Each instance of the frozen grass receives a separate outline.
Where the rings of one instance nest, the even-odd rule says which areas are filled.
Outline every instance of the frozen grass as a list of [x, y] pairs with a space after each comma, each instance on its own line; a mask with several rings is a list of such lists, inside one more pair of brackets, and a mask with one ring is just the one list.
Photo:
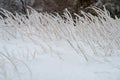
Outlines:
[[[109, 14], [110, 13], [105, 10], [103, 12], [102, 10], [93, 8], [98, 14], [98, 16], [97, 17], [92, 15], [91, 14], [82, 12], [84, 16], [85, 17], [80, 17], [79, 15], [75, 14], [76, 18], [74, 20], [72, 17], [70, 13], [66, 10], [64, 13], [64, 17], [62, 17], [58, 14], [54, 15], [46, 13], [39, 13], [34, 10], [33, 9], [31, 13], [28, 12], [27, 17], [23, 15], [22, 16], [18, 15], [15, 16], [10, 13], [11, 12], [4, 11], [4, 14], [9, 18], [3, 19], [1, 16], [0, 21], [0, 40], [8, 41], [13, 40], [21, 39], [24, 41], [32, 41], [35, 45], [39, 45], [40, 49], [44, 50], [42, 51], [44, 52], [51, 53], [53, 52], [58, 55], [59, 58], [61, 58], [57, 52], [55, 52], [55, 49], [52, 44], [56, 45], [56, 42], [65, 42], [65, 44], [73, 49], [76, 54], [84, 57], [84, 60], [88, 62], [90, 56], [107, 56], [120, 55], [120, 54], [116, 52], [120, 50], [120, 18], [119, 20], [116, 16], [116, 19], [111, 18]], [[10, 65], [14, 67], [13, 70], [19, 78], [19, 72], [16, 65], [19, 63], [22, 65], [23, 63], [27, 68], [28, 72], [30, 72], [30, 71], [29, 67], [22, 62], [16, 59], [17, 56], [14, 55], [5, 49], [3, 49], [7, 52], [2, 52], [2, 49], [0, 52], [0, 66], [3, 73], [0, 74], [4, 75], [4, 78], [6, 78], [2, 80], [9, 80], [7, 71], [6, 70], [4, 66], [7, 61]], [[34, 50], [32, 54], [28, 51], [27, 55], [22, 54], [27, 57], [24, 58], [32, 57], [33, 60], [38, 54], [39, 53], [36, 54]], [[19, 62], [17, 64], [14, 59], [15, 59]]]
[[15, 39], [18, 38], [23, 37], [23, 40], [26, 37], [33, 41], [37, 44], [40, 41], [46, 42], [47, 41], [53, 41], [51, 42], [57, 41], [64, 40], [68, 42], [71, 47], [75, 50], [77, 54], [81, 54], [82, 53], [86, 59], [87, 61], [87, 57], [85, 56], [86, 52], [86, 50], [84, 47], [84, 45], [88, 45], [92, 50], [93, 54], [97, 55], [106, 55], [104, 56], [112, 55], [114, 52], [114, 50], [119, 50], [120, 48], [120, 18], [119, 20], [116, 16], [116, 19], [111, 18], [109, 14], [105, 9], [105, 11], [101, 11], [103, 10], [92, 8], [98, 13], [98, 17], [91, 15], [92, 14], [82, 12], [84, 16], [84, 18], [79, 16], [76, 14], [75, 13], [76, 17], [73, 21], [73, 19], [70, 13], [66, 10], [65, 14], [64, 12], [64, 17], [61, 17], [59, 14], [53, 15], [45, 13], [39, 13], [34, 10], [33, 9], [31, 14], [30, 15], [28, 11], [28, 17], [24, 16], [18, 16], [20, 15], [14, 16], [10, 13], [6, 11], [3, 12], [5, 12], [4, 14], [9, 18], [5, 19], [1, 18], [0, 21], [0, 38], [4, 40], [11, 39], [11, 38]]

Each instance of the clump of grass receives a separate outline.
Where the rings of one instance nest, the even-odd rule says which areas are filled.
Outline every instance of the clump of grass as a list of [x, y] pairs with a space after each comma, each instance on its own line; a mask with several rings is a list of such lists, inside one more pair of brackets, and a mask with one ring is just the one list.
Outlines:
[[114, 52], [114, 50], [119, 50], [120, 48], [120, 44], [119, 46], [120, 40], [120, 19], [117, 18], [117, 17], [114, 19], [110, 17], [109, 12], [105, 9], [104, 11], [100, 9], [93, 8], [93, 10], [99, 15], [97, 16], [93, 16], [93, 15], [89, 13], [81, 12], [83, 16], [84, 17], [78, 16], [80, 15], [75, 14], [76, 17], [73, 19], [71, 15], [67, 10], [65, 11], [63, 16], [62, 17], [58, 14], [56, 12], [56, 15], [45, 13], [39, 13], [32, 9], [30, 14], [28, 10], [26, 18], [26, 15], [21, 16], [17, 14], [15, 15], [17, 16], [12, 15], [10, 12], [4, 11], [4, 12], [7, 17], [6, 19], [0, 18], [0, 24], [1, 22], [0, 29], [0, 38], [3, 39], [9, 39], [13, 38], [16, 39], [20, 37], [24, 38], [23, 39], [27, 38], [33, 41], [34, 43], [39, 44], [40, 44], [43, 49], [45, 49], [44, 45], [41, 45], [40, 43], [41, 41], [45, 43], [48, 47], [50, 50], [52, 46], [47, 44], [46, 42], [52, 41], [52, 42], [56, 41], [60, 41], [63, 40], [68, 42], [68, 46], [69, 45], [75, 50], [77, 54], [82, 54], [85, 58], [86, 61], [88, 61], [87, 56], [90, 55], [87, 51], [87, 49], [88, 47], [85, 47], [85, 45], [89, 46], [89, 47], [92, 51], [92, 54], [97, 55], [103, 55], [108, 56], [113, 54]]

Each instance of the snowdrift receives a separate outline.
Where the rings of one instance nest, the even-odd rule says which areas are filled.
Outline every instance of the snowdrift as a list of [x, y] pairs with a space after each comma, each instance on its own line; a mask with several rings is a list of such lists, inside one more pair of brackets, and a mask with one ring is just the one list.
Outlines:
[[24, 15], [17, 15], [15, 16], [11, 13], [7, 11], [2, 12], [8, 17], [4, 18], [0, 17], [0, 80], [118, 80], [120, 79], [119, 74], [120, 76], [120, 65], [119, 61], [120, 55], [120, 19], [116, 17], [115, 19], [111, 18], [109, 12], [105, 9], [103, 12], [102, 10], [93, 8], [99, 16], [94, 16], [89, 13], [85, 13], [83, 12], [81, 13], [85, 16], [84, 17], [78, 16], [80, 15], [75, 14], [76, 17], [73, 19], [71, 15], [67, 10], [65, 11], [63, 16], [62, 17], [58, 14], [56, 12], [56, 15], [45, 13], [39, 13], [32, 9], [30, 14], [28, 11], [27, 17]]

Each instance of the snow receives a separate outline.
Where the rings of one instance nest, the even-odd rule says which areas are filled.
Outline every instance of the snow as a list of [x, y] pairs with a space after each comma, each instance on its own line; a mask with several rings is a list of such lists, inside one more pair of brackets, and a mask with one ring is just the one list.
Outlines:
[[68, 11], [67, 13], [67, 10], [65, 14], [66, 19], [67, 20], [65, 20], [58, 15], [56, 16], [50, 15], [46, 13], [45, 14], [39, 13], [38, 13], [33, 10], [32, 14], [30, 14], [27, 19], [25, 16], [19, 16], [19, 15], [15, 17], [13, 16], [15, 19], [12, 18], [10, 14], [7, 19], [0, 19], [0, 74], [0, 80], [120, 80], [120, 44], [119, 46], [120, 40], [120, 19], [116, 18], [116, 19], [111, 18], [106, 11], [100, 12], [97, 9], [96, 11], [100, 14], [97, 18], [89, 14], [84, 13], [86, 18], [85, 19], [79, 16], [75, 24]]

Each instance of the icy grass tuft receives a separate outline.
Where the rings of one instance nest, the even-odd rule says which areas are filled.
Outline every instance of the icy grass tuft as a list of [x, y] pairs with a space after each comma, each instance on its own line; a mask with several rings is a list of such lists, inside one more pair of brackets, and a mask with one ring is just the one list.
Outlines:
[[[75, 14], [76, 17], [73, 19], [71, 15], [67, 10], [65, 11], [63, 16], [62, 17], [58, 14], [54, 15], [46, 13], [39, 13], [34, 10], [31, 10], [31, 13], [28, 12], [27, 17], [23, 15], [24, 16], [17, 15], [15, 16], [9, 12], [5, 11], [4, 10], [4, 14], [8, 17], [6, 18], [0, 18], [0, 39], [3, 40], [20, 39], [18, 38], [25, 40], [23, 39], [28, 39], [32, 41], [36, 44], [39, 44], [40, 42], [40, 45], [44, 43], [50, 48], [53, 46], [47, 44], [47, 42], [53, 42], [53, 43], [57, 41], [64, 41], [69, 44], [68, 45], [72, 47], [77, 54], [83, 55], [86, 60], [87, 61], [88, 61], [87, 56], [88, 55], [92, 54], [97, 55], [109, 56], [115, 53], [115, 51], [120, 50], [120, 18], [119, 20], [116, 16], [116, 19], [111, 18], [108, 11], [105, 9], [103, 12], [102, 10], [93, 8], [96, 12], [99, 15], [97, 16], [93, 16], [92, 14], [83, 12], [81, 13], [85, 16], [84, 17], [78, 16], [80, 15]], [[92, 52], [91, 53], [87, 52], [88, 48], [90, 48]]]

